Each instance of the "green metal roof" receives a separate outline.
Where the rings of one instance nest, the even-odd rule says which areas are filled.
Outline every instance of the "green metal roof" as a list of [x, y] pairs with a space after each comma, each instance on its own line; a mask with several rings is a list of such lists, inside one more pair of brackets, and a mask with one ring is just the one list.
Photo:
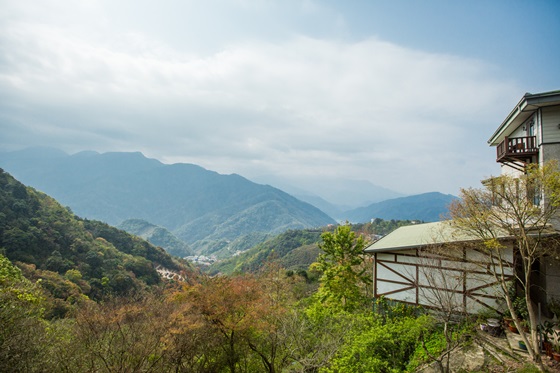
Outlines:
[[388, 251], [401, 250], [420, 247], [428, 245], [439, 244], [454, 242], [462, 242], [479, 240], [474, 236], [470, 236], [461, 231], [455, 229], [446, 221], [440, 222], [419, 224], [401, 227], [375, 242], [366, 248], [365, 252], [370, 253]]

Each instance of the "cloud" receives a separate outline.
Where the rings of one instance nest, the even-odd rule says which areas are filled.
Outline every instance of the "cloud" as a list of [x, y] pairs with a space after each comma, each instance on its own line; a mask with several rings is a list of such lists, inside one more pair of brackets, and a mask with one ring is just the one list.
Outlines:
[[[162, 160], [192, 162], [220, 172], [236, 172], [248, 176], [271, 173], [293, 178], [312, 175], [367, 179], [384, 186], [407, 192], [438, 190], [456, 192], [458, 186], [471, 182], [465, 172], [477, 175], [493, 166], [493, 159], [480, 159], [480, 153], [488, 154], [485, 141], [494, 128], [504, 115], [503, 97], [516, 98], [519, 91], [513, 84], [494, 77], [495, 68], [478, 60], [405, 48], [374, 37], [356, 41], [295, 35], [277, 40], [233, 40], [214, 52], [204, 54], [187, 52], [137, 30], [108, 34], [116, 29], [103, 25], [94, 33], [52, 22], [30, 22], [24, 16], [12, 21], [3, 20], [0, 30], [0, 110], [0, 119], [6, 133], [2, 146], [52, 145], [68, 150], [139, 150]], [[321, 11], [308, 4], [306, 12]], [[100, 14], [100, 23], [109, 22]], [[96, 11], [93, 2], [88, 9]]]

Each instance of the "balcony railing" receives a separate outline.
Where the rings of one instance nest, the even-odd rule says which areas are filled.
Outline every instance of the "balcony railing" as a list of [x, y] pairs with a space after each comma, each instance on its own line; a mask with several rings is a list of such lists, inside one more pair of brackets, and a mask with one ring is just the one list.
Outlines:
[[525, 137], [518, 137], [510, 138], [506, 137], [497, 147], [497, 162], [524, 161], [530, 160], [533, 156], [538, 154], [538, 148], [536, 142], [536, 136], [527, 136]]

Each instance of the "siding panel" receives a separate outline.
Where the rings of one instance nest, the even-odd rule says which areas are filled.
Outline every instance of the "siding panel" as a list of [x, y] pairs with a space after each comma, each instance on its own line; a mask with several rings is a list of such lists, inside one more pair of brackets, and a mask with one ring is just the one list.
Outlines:
[[546, 107], [542, 109], [543, 136], [544, 143], [560, 142], [560, 129], [557, 127], [560, 123], [560, 107]]

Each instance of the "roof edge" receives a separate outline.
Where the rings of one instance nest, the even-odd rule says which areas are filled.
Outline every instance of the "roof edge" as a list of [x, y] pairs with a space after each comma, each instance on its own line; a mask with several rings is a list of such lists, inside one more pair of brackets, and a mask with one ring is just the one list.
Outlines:
[[487, 142], [490, 145], [497, 145], [496, 140], [501, 134], [518, 115], [526, 110], [528, 106], [534, 107], [530, 110], [535, 110], [547, 103], [552, 102], [556, 100], [560, 100], [560, 90], [554, 90], [556, 91], [551, 91], [534, 94], [527, 93], [520, 99], [518, 103], [509, 114], [490, 138]]

